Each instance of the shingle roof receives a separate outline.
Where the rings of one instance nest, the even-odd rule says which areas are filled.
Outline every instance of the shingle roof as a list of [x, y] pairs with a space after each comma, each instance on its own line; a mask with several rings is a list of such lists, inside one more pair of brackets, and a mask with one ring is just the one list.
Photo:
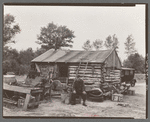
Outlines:
[[30, 62], [69, 62], [67, 63], [80, 62], [82, 59], [82, 62], [96, 62], [103, 63], [107, 57], [111, 54], [112, 50], [106, 50], [94, 51], [90, 51], [68, 50], [59, 50], [55, 51], [54, 49], [51, 49], [37, 57]]

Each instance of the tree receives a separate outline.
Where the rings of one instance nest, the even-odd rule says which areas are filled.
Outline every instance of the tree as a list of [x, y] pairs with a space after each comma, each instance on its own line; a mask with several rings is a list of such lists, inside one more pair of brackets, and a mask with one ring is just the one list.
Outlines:
[[18, 74], [19, 68], [19, 54], [17, 50], [15, 49], [8, 48], [7, 45], [5, 48], [4, 46], [3, 59], [3, 64], [2, 62], [3, 66], [3, 74], [6, 74], [8, 72], [15, 72], [13, 73]]
[[28, 73], [30, 67], [30, 63], [31, 61], [34, 57], [34, 53], [32, 49], [33, 48], [28, 48], [27, 50], [23, 50], [19, 52], [15, 49], [8, 48], [7, 46], [3, 48], [5, 48], [5, 50], [3, 54], [4, 55], [3, 58], [3, 74], [6, 74], [8, 72], [13, 72], [17, 75], [25, 74]]
[[96, 39], [93, 43], [94, 48], [97, 50], [98, 50], [103, 47], [103, 41], [98, 39]]
[[88, 40], [85, 42], [84, 43], [82, 47], [83, 49], [87, 51], [92, 50], [92, 44], [90, 44], [90, 40]]
[[115, 34], [111, 37], [110, 34], [106, 39], [105, 44], [104, 44], [107, 49], [111, 49], [115, 48], [118, 49], [119, 47], [118, 46], [119, 42], [118, 39]]
[[44, 53], [45, 51], [46, 53], [46, 49], [42, 48], [37, 48], [35, 52], [34, 53], [34, 58], [35, 58], [40, 55]]
[[18, 73], [17, 71], [19, 70], [19, 66], [18, 62], [19, 60], [18, 58], [19, 54], [17, 50], [15, 49], [13, 49], [7, 46], [8, 43], [15, 43], [15, 39], [14, 41], [13, 39], [17, 33], [20, 33], [20, 29], [19, 25], [15, 23], [15, 17], [12, 15], [6, 14], [4, 17], [4, 23], [3, 38], [3, 46], [4, 44], [3, 53], [3, 72], [4, 74], [10, 71], [12, 71], [16, 73]]
[[136, 51], [134, 47], [135, 47], [135, 42], [133, 42], [134, 40], [132, 35], [129, 35], [127, 38], [125, 44], [124, 42], [125, 46], [125, 50], [127, 50], [125, 52], [127, 55], [128, 56], [135, 53]]
[[71, 47], [73, 46], [69, 43], [73, 43], [72, 39], [75, 37], [74, 34], [75, 33], [71, 30], [70, 30], [65, 26], [59, 26], [52, 23], [50, 23], [46, 26], [48, 27], [43, 27], [41, 28], [41, 32], [38, 36], [37, 34], [37, 39], [40, 40], [35, 42], [39, 44], [40, 44], [42, 48], [47, 49], [45, 50], [51, 49], [52, 49], [52, 48], [56, 50], [61, 48], [62, 47]]
[[142, 55], [140, 55], [137, 53], [133, 54], [129, 55], [129, 56], [125, 61], [124, 59], [123, 65], [124, 67], [133, 68], [134, 68], [136, 72], [141, 73], [145, 73], [145, 60]]
[[25, 65], [23, 64], [30, 65], [31, 60], [34, 58], [34, 53], [32, 49], [33, 48], [28, 48], [28, 49], [20, 51], [19, 59], [20, 59], [21, 64], [22, 64]]
[[6, 14], [4, 17], [4, 23], [3, 38], [4, 46], [9, 43], [15, 43], [15, 39], [14, 41], [13, 39], [17, 33], [20, 33], [20, 28], [18, 24], [15, 24], [15, 17], [12, 15]]

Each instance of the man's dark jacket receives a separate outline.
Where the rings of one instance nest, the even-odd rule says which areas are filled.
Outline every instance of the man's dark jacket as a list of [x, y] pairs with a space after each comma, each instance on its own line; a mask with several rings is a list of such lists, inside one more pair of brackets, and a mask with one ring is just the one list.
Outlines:
[[81, 92], [85, 91], [84, 81], [82, 79], [78, 78], [76, 78], [73, 84], [73, 92], [75, 89], [76, 93], [83, 93]]

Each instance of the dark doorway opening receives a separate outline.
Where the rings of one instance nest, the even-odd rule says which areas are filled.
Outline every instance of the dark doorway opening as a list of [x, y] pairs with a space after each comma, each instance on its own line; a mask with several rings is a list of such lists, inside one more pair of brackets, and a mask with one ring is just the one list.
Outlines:
[[60, 72], [59, 77], [68, 77], [68, 65], [64, 64], [60, 65], [59, 66], [59, 74]]

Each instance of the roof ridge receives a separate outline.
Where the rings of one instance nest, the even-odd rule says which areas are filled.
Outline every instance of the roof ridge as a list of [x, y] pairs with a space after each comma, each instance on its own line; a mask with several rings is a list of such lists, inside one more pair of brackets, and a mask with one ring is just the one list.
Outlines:
[[[108, 50], [92, 50], [88, 52], [93, 52], [106, 51], [112, 51], [110, 49]], [[83, 52], [87, 50], [67, 50], [70, 51], [82, 51]]]
[[77, 57], [82, 56], [84, 56], [85, 60], [88, 60], [92, 62], [92, 60], [94, 60], [102, 63], [103, 62], [105, 61], [112, 52], [114, 50], [97, 50], [99, 51], [95, 50], [97, 51], [91, 50], [93, 51], [77, 50], [56, 50], [56, 51], [52, 49], [49, 50], [35, 58], [30, 62], [57, 62], [55, 61], [60, 62], [65, 62], [63, 61], [72, 62], [78, 62], [81, 60], [77, 59]]

